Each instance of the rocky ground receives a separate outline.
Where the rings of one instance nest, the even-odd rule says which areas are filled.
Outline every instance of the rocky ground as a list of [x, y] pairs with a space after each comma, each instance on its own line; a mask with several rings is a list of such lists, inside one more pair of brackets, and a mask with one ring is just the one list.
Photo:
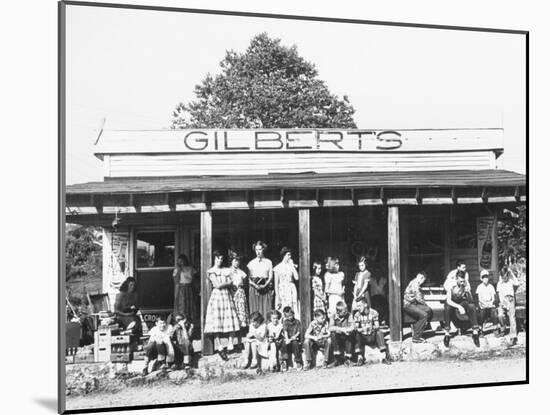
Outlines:
[[222, 362], [218, 356], [211, 356], [200, 360], [198, 367], [189, 372], [179, 371], [165, 373], [157, 371], [143, 377], [137, 372], [143, 368], [143, 362], [136, 362], [131, 365], [109, 364], [67, 365], [67, 409], [77, 409], [170, 403], [254, 398], [272, 396], [284, 396], [300, 394], [312, 394], [460, 384], [526, 380], [525, 337], [521, 335], [517, 346], [511, 348], [506, 339], [489, 336], [482, 339], [481, 349], [474, 347], [470, 336], [454, 337], [449, 350], [443, 347], [439, 338], [431, 338], [428, 344], [418, 345], [406, 340], [401, 348], [401, 359], [390, 366], [378, 364], [379, 356], [375, 350], [368, 353], [370, 364], [362, 367], [340, 367], [307, 371], [290, 371], [286, 373], [267, 373], [259, 376], [252, 370], [239, 369], [239, 355], [233, 355], [229, 362]]

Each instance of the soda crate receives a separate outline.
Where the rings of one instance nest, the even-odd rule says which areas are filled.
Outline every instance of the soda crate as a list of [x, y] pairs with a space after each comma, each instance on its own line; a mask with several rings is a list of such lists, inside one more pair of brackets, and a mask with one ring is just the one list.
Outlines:
[[130, 340], [130, 336], [128, 335], [118, 335], [116, 336], [111, 336], [111, 344], [129, 344]]
[[145, 351], [143, 350], [139, 351], [134, 351], [132, 356], [133, 360], [145, 360]]
[[78, 354], [74, 356], [74, 363], [94, 363], [94, 356], [95, 355], [87, 353], [89, 354]]
[[127, 353], [111, 353], [111, 354], [110, 358], [111, 362], [130, 362], [131, 359], [130, 358], [131, 353], [129, 352], [125, 352]]
[[127, 344], [112, 344], [111, 347], [111, 352], [112, 354], [123, 353], [128, 353], [131, 351], [130, 344], [126, 343]]
[[75, 362], [74, 355], [66, 355], [65, 358], [65, 364], [73, 364]]

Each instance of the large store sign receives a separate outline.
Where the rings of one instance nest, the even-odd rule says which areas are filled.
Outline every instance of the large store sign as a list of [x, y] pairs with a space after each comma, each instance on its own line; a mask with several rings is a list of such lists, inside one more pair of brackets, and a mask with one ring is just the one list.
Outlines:
[[423, 130], [364, 129], [186, 129], [179, 130], [137, 131], [111, 130], [103, 131], [95, 154], [134, 154], [145, 153], [149, 154], [168, 153], [222, 153], [233, 152], [237, 153], [258, 152], [406, 152], [465, 151], [493, 150], [502, 148], [502, 129], [445, 129]]
[[350, 151], [373, 150], [391, 150], [398, 149], [403, 145], [402, 135], [399, 131], [386, 130], [382, 131], [364, 130], [341, 131], [333, 130], [261, 130], [249, 131], [245, 130], [237, 131], [208, 131], [194, 130], [186, 133], [183, 138], [183, 143], [187, 150], [194, 151], [308, 151]]

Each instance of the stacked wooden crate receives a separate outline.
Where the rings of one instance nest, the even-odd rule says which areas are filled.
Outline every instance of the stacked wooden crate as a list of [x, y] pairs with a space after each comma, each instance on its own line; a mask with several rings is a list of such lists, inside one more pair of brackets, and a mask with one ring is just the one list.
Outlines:
[[110, 329], [106, 328], [99, 327], [98, 331], [94, 332], [94, 358], [95, 362], [107, 362], [110, 360], [111, 348], [111, 339], [112, 335]]

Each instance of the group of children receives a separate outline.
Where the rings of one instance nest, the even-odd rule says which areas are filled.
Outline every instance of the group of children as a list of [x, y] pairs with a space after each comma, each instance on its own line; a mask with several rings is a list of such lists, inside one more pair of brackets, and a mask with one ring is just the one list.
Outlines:
[[149, 339], [144, 348], [145, 354], [145, 365], [143, 369], [143, 375], [147, 375], [150, 361], [155, 361], [155, 367], [162, 370], [170, 368], [174, 369], [179, 368], [186, 369], [190, 368], [191, 361], [190, 360], [193, 353], [192, 343], [192, 339], [194, 327], [190, 320], [181, 314], [177, 314], [174, 319], [174, 324], [170, 324], [164, 319], [160, 317], [156, 318], [155, 326], [149, 332]]
[[[335, 257], [328, 257], [325, 262], [326, 272], [322, 278], [322, 263], [315, 261], [312, 268], [313, 272], [311, 279], [311, 283], [313, 300], [313, 312], [321, 310], [328, 314], [334, 314], [336, 310], [336, 304], [340, 302], [345, 302], [345, 278], [344, 273], [340, 271], [339, 259]], [[368, 267], [367, 258], [363, 256], [356, 262], [357, 270], [353, 282], [353, 289], [351, 301], [351, 309], [356, 311], [358, 302], [363, 298], [370, 305], [376, 304], [375, 308], [380, 312], [382, 322], [385, 322], [387, 315], [387, 279], [379, 275], [374, 278]]]
[[390, 364], [390, 358], [384, 336], [379, 327], [378, 314], [369, 304], [365, 298], [361, 297], [356, 300], [356, 309], [353, 315], [343, 301], [339, 301], [334, 305], [335, 312], [327, 320], [327, 313], [321, 309], [315, 310], [313, 320], [305, 331], [303, 340], [301, 336], [301, 322], [297, 320], [291, 307], [285, 307], [282, 314], [277, 310], [272, 310], [269, 315], [269, 322], [266, 323], [261, 313], [255, 311], [250, 318], [250, 329], [244, 340], [244, 351], [242, 357], [242, 367], [262, 371], [262, 360], [267, 358], [269, 371], [286, 371], [290, 368], [309, 370], [315, 366], [317, 352], [322, 351], [324, 357], [322, 367], [326, 368], [342, 364], [350, 367], [355, 354], [355, 364], [360, 365], [364, 364], [364, 349], [366, 345], [376, 346], [384, 354], [383, 363]]

